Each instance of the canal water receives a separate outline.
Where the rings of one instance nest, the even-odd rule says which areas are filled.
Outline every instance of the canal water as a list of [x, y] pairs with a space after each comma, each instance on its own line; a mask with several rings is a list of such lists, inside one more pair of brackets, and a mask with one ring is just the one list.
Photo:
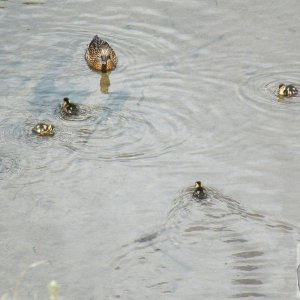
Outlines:
[[[43, 0], [0, 0], [0, 190], [0, 296], [6, 294], [11, 299], [48, 299], [48, 283], [53, 280], [58, 281], [60, 298], [67, 300], [91, 299], [168, 299], [187, 300], [210, 299], [297, 299], [297, 245], [300, 241], [300, 133], [300, 96], [282, 100], [276, 96], [279, 83], [293, 84], [300, 89], [300, 43], [299, 2], [295, 0], [280, 1], [204, 1], [132, 0], [128, 2], [113, 0], [106, 3], [94, 0], [51, 1]], [[89, 69], [84, 58], [86, 48], [96, 33], [114, 48], [119, 60], [117, 68], [109, 74], [100, 74]], [[55, 136], [43, 138], [33, 135], [31, 129], [38, 122], [53, 123], [56, 129]], [[81, 115], [68, 118], [60, 113], [60, 106], [65, 96], [80, 106]], [[200, 202], [192, 198], [192, 187], [200, 179], [208, 192], [208, 198]]]

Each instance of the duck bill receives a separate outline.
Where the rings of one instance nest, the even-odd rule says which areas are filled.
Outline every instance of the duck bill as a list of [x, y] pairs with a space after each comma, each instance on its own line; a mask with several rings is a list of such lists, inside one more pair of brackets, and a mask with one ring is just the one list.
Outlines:
[[107, 64], [106, 63], [102, 63], [101, 70], [102, 72], [106, 72], [107, 70]]

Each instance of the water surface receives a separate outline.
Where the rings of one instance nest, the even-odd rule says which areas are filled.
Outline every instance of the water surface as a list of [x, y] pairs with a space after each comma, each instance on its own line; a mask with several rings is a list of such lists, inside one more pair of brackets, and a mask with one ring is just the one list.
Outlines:
[[[277, 86], [282, 82], [291, 83], [300, 88], [298, 1], [289, 0], [283, 4], [269, 0], [245, 2], [235, 1], [132, 1], [126, 5], [120, 1], [111, 1], [105, 5], [97, 1], [0, 1], [1, 44], [0, 51], [0, 181], [1, 191], [0, 294], [12, 294], [19, 274], [33, 263], [43, 261], [47, 263], [29, 269], [18, 290], [18, 299], [46, 299], [47, 285], [53, 278], [59, 282], [61, 296], [65, 299], [222, 299], [243, 298], [296, 299], [296, 254], [300, 225], [298, 196], [300, 192], [299, 149], [300, 97], [281, 100], [276, 96]], [[96, 33], [108, 41], [117, 53], [119, 60], [118, 68], [106, 78], [88, 68], [84, 59], [85, 48]], [[63, 118], [58, 108], [65, 96], [81, 106], [82, 115], [77, 118]], [[32, 135], [31, 128], [39, 121], [53, 122], [58, 130], [53, 138], [42, 138]], [[202, 203], [193, 201], [190, 187], [198, 179], [209, 187], [209, 198]]]

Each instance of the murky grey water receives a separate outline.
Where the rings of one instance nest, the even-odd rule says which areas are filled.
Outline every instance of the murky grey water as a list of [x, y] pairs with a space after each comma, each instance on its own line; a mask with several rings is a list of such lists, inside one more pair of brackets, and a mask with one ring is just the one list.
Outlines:
[[[29, 270], [19, 286], [17, 299], [47, 299], [47, 283], [56, 278], [60, 285], [60, 295], [65, 299], [220, 299], [243, 298], [296, 299], [296, 248], [300, 239], [299, 168], [300, 148], [299, 134], [300, 120], [300, 97], [278, 102], [275, 91], [279, 83], [288, 82], [300, 87], [299, 38], [299, 1], [257, 1], [140, 1], [103, 3], [98, 1], [9, 1], [0, 1], [0, 52], [0, 184], [1, 188], [0, 247], [0, 294], [12, 294], [18, 277], [30, 264], [43, 260], [48, 262]], [[103, 85], [108, 79], [90, 70], [84, 60], [85, 48], [95, 34], [107, 40], [119, 56], [119, 66], [109, 75], [108, 94]], [[44, 119], [55, 124], [58, 133], [52, 138], [39, 138], [31, 134], [32, 125]], [[57, 108], [65, 96], [81, 105], [82, 116], [64, 119]], [[206, 186], [210, 186], [208, 199], [200, 203], [192, 200], [190, 185], [201, 179]]]

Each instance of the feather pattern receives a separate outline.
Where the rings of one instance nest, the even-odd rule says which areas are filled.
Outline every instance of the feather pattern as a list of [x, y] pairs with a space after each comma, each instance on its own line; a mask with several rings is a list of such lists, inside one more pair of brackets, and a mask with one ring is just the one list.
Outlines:
[[115, 69], [117, 65], [118, 61], [117, 57], [114, 51], [110, 45], [105, 41], [101, 39], [100, 39], [97, 34], [90, 43], [86, 51], [85, 56], [88, 65], [93, 69], [104, 72], [110, 71]]

